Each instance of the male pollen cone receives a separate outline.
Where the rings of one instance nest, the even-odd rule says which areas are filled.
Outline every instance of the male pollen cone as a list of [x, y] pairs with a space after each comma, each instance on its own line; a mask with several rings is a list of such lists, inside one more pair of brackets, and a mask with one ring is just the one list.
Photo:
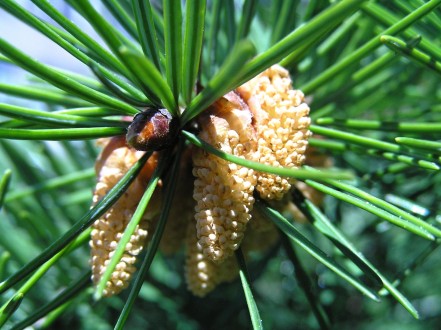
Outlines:
[[[97, 285], [106, 269], [121, 237], [137, 206], [146, 188], [148, 182], [157, 164], [157, 154], [152, 154], [139, 175], [114, 205], [94, 223], [90, 241], [91, 252], [92, 282]], [[96, 170], [98, 178], [93, 197], [93, 205], [99, 202], [106, 194], [142, 156], [144, 152], [138, 151], [127, 146], [123, 137], [115, 137], [110, 139], [96, 163]], [[152, 198], [140, 224], [136, 227], [135, 231], [126, 247], [125, 252], [108, 282], [104, 291], [104, 296], [110, 296], [118, 293], [126, 287], [136, 269], [134, 265], [138, 254], [142, 251], [147, 238], [149, 222], [159, 210], [159, 193], [157, 190]]]
[[[193, 175], [196, 177], [193, 196], [197, 203], [195, 212], [198, 241], [205, 256], [214, 261], [220, 262], [232, 254], [240, 245], [247, 224], [251, 217], [250, 212], [253, 206], [254, 200], [253, 193], [256, 182], [256, 177], [253, 170], [228, 162], [201, 149], [196, 149], [193, 155]], [[199, 135], [204, 141], [227, 153], [244, 158], [248, 158], [250, 153], [254, 152], [255, 146], [254, 132], [251, 125], [252, 119], [251, 114], [246, 105], [234, 92], [230, 92], [214, 104], [200, 119], [201, 131]]]

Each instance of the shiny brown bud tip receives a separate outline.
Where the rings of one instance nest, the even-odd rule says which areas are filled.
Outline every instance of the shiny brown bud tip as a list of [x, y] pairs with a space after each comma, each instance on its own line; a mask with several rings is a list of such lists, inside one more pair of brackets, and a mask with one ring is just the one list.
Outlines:
[[147, 151], [157, 151], [172, 146], [178, 132], [179, 126], [178, 122], [171, 115], [166, 109], [149, 109], [136, 115], [128, 129], [126, 137], [128, 145], [138, 150]]

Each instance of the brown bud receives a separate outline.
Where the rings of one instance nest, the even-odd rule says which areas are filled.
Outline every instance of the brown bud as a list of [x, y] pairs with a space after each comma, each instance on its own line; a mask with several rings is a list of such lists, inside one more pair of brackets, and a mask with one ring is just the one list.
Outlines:
[[177, 135], [179, 127], [177, 119], [173, 118], [169, 112], [165, 109], [149, 109], [136, 115], [128, 129], [126, 137], [128, 145], [138, 150], [147, 151], [156, 151], [164, 149], [173, 145], [173, 143]]

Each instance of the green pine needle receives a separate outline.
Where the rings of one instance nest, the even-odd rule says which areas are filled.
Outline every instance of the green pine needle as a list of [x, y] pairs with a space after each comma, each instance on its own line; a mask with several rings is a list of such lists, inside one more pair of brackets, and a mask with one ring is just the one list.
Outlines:
[[224, 152], [215, 148], [190, 132], [182, 131], [182, 134], [193, 144], [227, 161], [263, 172], [270, 173], [285, 177], [289, 177], [303, 180], [306, 179], [310, 179], [321, 180], [326, 178], [331, 179], [329, 178], [344, 180], [350, 180], [354, 178], [353, 174], [349, 172], [323, 170], [319, 172], [317, 171], [311, 171], [307, 169], [294, 169], [270, 166], [259, 162], [250, 161]]
[[251, 320], [252, 325], [254, 330], [262, 330], [264, 329], [261, 317], [258, 309], [257, 304], [253, 296], [250, 280], [250, 277], [248, 273], [244, 257], [242, 253], [241, 249], [235, 250], [236, 259], [239, 265], [239, 274], [244, 292]]
[[269, 207], [262, 202], [256, 202], [256, 208], [272, 221], [279, 229], [299, 246], [312, 256], [328, 267], [331, 270], [355, 287], [372, 300], [376, 301], [380, 301], [378, 295], [345, 270], [311, 242], [303, 235], [287, 220], [277, 211]]

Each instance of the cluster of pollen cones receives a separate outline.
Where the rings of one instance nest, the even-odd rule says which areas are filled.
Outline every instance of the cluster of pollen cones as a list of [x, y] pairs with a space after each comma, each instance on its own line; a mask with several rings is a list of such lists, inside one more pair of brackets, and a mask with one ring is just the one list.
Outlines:
[[[215, 288], [219, 283], [232, 280], [237, 276], [237, 266], [234, 251], [241, 247], [244, 252], [266, 249], [276, 241], [278, 234], [274, 226], [253, 209], [256, 195], [283, 211], [290, 211], [297, 219], [303, 216], [290, 200], [289, 192], [294, 185], [315, 202], [320, 203], [320, 196], [305, 185], [295, 180], [257, 171], [231, 163], [197, 148], [188, 148], [183, 155], [178, 183], [160, 248], [163, 253], [172, 253], [186, 246], [186, 278], [188, 287], [195, 295], [203, 296]], [[198, 118], [199, 137], [221, 151], [249, 160], [277, 167], [297, 168], [309, 160], [308, 139], [311, 134], [308, 129], [310, 124], [309, 109], [301, 91], [292, 89], [289, 73], [280, 66], [274, 66], [218, 100]], [[153, 153], [141, 173], [119, 200], [94, 224], [90, 244], [93, 283], [98, 283], [111, 258], [128, 222], [135, 211], [157, 162], [158, 154]], [[161, 189], [159, 185], [140, 224], [133, 235], [104, 292], [106, 296], [116, 294], [126, 287], [135, 270], [136, 259], [148, 240], [148, 231], [153, 229], [157, 221], [161, 200]], [[98, 179], [93, 201], [97, 203], [144, 153], [128, 147], [123, 137], [109, 139], [96, 164]], [[318, 165], [323, 165], [327, 158], [321, 158]], [[193, 188], [193, 199], [190, 193]]]

